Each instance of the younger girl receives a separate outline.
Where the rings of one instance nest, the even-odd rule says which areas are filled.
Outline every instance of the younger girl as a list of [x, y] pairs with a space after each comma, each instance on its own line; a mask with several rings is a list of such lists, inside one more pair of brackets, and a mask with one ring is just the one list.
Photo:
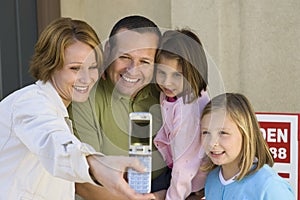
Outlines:
[[274, 162], [267, 145], [260, 130], [255, 114], [252, 107], [246, 97], [240, 94], [227, 93], [218, 96], [212, 99], [210, 103], [204, 108], [201, 120], [201, 138], [205, 151], [210, 160], [200, 169], [206, 169], [206, 171], [210, 171], [207, 177], [205, 187], [205, 195], [207, 200], [216, 199], [232, 199], [279, 200], [296, 200], [291, 188], [286, 181], [282, 178], [271, 168]]
[[154, 140], [154, 143], [162, 155], [168, 167], [172, 169], [171, 180], [170, 186], [167, 191], [166, 200], [184, 200], [191, 192], [198, 191], [204, 187], [206, 173], [200, 171], [199, 167], [202, 162], [202, 157], [204, 157], [204, 150], [201, 150], [200, 139], [200, 127], [199, 120], [202, 110], [209, 100], [208, 94], [206, 93], [207, 81], [207, 63], [205, 54], [201, 43], [198, 37], [191, 31], [185, 29], [177, 31], [166, 31], [162, 38], [161, 45], [156, 56], [156, 63], [158, 63], [156, 71], [156, 81], [161, 91], [160, 99], [163, 121], [163, 126], [158, 132]]

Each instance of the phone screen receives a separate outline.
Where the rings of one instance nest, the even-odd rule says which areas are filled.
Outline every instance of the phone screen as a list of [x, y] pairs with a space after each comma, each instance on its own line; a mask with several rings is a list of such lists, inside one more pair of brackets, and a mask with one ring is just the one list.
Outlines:
[[150, 121], [148, 120], [131, 120], [131, 145], [150, 145], [150, 137], [149, 139], [150, 133]]

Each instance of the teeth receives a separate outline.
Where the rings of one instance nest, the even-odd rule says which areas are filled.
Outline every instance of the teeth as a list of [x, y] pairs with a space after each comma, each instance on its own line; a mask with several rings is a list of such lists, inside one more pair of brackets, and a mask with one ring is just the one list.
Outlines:
[[215, 155], [219, 155], [223, 153], [224, 152], [210, 152]]
[[138, 81], [140, 79], [132, 79], [127, 77], [123, 75], [122, 74], [122, 78], [126, 81], [132, 83], [134, 83]]
[[167, 88], [166, 89], [167, 91], [172, 92], [175, 90]]
[[88, 88], [88, 86], [74, 86], [74, 90], [75, 89], [79, 91], [86, 91]]

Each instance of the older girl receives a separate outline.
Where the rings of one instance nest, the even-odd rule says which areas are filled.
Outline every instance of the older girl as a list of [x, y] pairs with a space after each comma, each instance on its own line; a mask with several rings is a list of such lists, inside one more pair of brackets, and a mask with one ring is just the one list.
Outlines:
[[252, 107], [247, 98], [241, 94], [227, 93], [218, 96], [212, 99], [210, 103], [204, 108], [201, 120], [201, 131], [203, 146], [209, 158], [209, 162], [201, 168], [209, 172], [205, 186], [205, 195], [207, 200], [222, 199], [281, 200], [296, 200], [290, 185], [272, 169], [274, 162], [267, 145], [260, 131], [259, 125]]

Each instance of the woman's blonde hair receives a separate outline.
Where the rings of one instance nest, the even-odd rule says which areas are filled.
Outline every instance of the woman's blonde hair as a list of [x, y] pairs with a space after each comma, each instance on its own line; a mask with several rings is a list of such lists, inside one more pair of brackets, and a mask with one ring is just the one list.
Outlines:
[[[236, 93], [226, 93], [215, 97], [208, 103], [204, 109], [202, 114], [201, 119], [206, 115], [214, 111], [222, 109], [226, 111], [226, 116], [229, 116], [236, 124], [242, 136], [242, 148], [239, 156], [240, 160], [239, 164], [240, 170], [237, 180], [240, 180], [246, 176], [257, 171], [262, 168], [265, 163], [272, 167], [274, 163], [274, 161], [267, 144], [260, 130], [260, 127], [258, 122], [254, 111], [248, 99], [244, 95]], [[209, 171], [215, 168], [216, 166], [210, 159], [205, 165], [201, 166], [201, 169], [205, 171]], [[257, 158], [257, 163], [253, 166], [254, 159]]]
[[103, 60], [103, 55], [101, 43], [96, 33], [90, 25], [83, 21], [79, 20], [74, 20], [70, 18], [58, 18], [49, 24], [44, 30], [41, 34], [35, 46], [35, 50], [30, 65], [29, 71], [33, 77], [44, 82], [48, 81], [56, 70], [60, 70], [64, 64], [64, 50], [69, 46], [73, 44], [77, 41], [79, 41], [90, 46], [94, 50], [99, 68], [102, 64]]

